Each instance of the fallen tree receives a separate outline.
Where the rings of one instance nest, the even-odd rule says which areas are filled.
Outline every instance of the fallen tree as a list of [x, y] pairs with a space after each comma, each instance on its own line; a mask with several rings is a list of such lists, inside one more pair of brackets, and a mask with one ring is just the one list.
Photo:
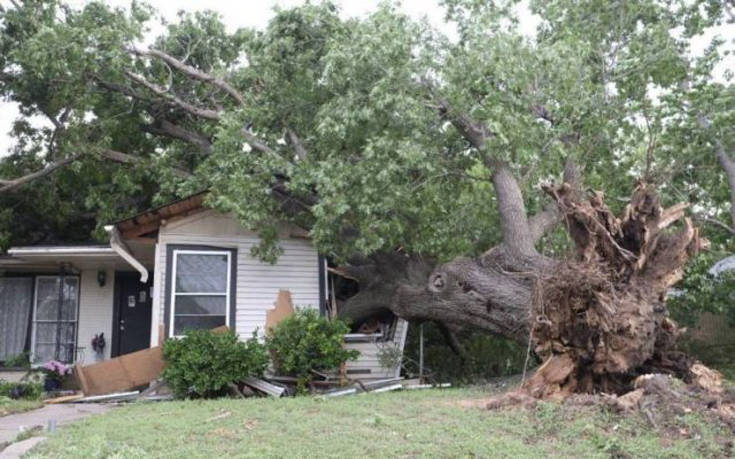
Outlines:
[[656, 190], [640, 182], [621, 215], [617, 217], [608, 207], [601, 192], [583, 194], [567, 183], [558, 186], [548, 186], [544, 189], [554, 200], [575, 248], [567, 260], [554, 260], [537, 253], [532, 245], [531, 227], [519, 217], [505, 225], [507, 240], [477, 258], [462, 258], [434, 267], [426, 260], [397, 253], [373, 258], [371, 263], [341, 267], [337, 271], [364, 284], [364, 288], [344, 305], [342, 315], [358, 320], [384, 306], [399, 316], [411, 320], [432, 320], [442, 323], [450, 331], [470, 326], [528, 343], [544, 363], [525, 384], [527, 392], [538, 398], [563, 398], [575, 392], [624, 393], [631, 389], [634, 379], [643, 373], [669, 373], [686, 380], [690, 378], [690, 358], [676, 350], [677, 325], [667, 317], [665, 300], [668, 289], [681, 278], [686, 261], [706, 244], [685, 214], [685, 203], [663, 208]]

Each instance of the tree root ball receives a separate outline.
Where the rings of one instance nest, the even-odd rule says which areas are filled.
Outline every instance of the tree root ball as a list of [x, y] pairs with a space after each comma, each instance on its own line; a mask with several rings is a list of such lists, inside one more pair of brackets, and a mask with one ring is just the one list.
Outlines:
[[596, 393], [623, 394], [631, 390], [637, 377], [645, 373], [667, 373], [688, 381], [692, 380], [691, 361], [675, 348], [679, 329], [667, 316], [665, 299], [668, 289], [681, 278], [685, 261], [704, 244], [688, 218], [684, 218], [684, 205], [663, 209], [656, 191], [641, 183], [636, 188], [629, 204], [619, 216], [615, 216], [606, 205], [601, 191], [583, 199], [567, 187], [547, 187], [546, 191], [555, 198], [564, 215], [568, 230], [575, 245], [574, 259], [559, 264], [552, 273], [540, 275], [535, 286], [532, 310], [531, 342], [534, 352], [545, 361], [523, 387], [529, 394], [538, 398], [564, 398], [573, 393]]

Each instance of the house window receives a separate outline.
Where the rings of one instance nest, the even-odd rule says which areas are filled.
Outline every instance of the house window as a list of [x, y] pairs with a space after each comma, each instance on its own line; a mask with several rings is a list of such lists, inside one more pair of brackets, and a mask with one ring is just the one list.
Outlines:
[[231, 285], [233, 252], [229, 250], [196, 250], [174, 249], [171, 258], [171, 288], [168, 336], [182, 336], [186, 330], [203, 329], [210, 329], [225, 325], [232, 325]]
[[37, 276], [36, 281], [35, 298], [33, 314], [32, 337], [31, 351], [34, 363], [41, 363], [51, 360], [57, 360], [68, 363], [73, 362], [76, 344], [77, 319], [79, 296], [79, 278], [75, 276]]
[[10, 278], [0, 278], [0, 362], [17, 356], [27, 350], [27, 339], [32, 306], [33, 282], [33, 277], [12, 277]]

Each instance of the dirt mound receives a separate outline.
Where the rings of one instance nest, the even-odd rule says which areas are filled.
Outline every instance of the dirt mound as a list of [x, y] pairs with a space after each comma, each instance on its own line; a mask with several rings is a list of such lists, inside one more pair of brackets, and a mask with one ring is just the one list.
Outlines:
[[[665, 431], [674, 436], [687, 436], [688, 432], [684, 431], [674, 420], [683, 415], [698, 414], [707, 419], [714, 417], [735, 434], [735, 389], [724, 387], [720, 373], [696, 363], [692, 369], [698, 375], [688, 384], [669, 375], [661, 374], [646, 374], [635, 379], [633, 389], [621, 395], [600, 393], [596, 394], [578, 393], [570, 395], [563, 400], [562, 405], [569, 407], [602, 407], [617, 413], [643, 416], [653, 428]], [[478, 407], [482, 403], [486, 409], [493, 410], [512, 408], [530, 409], [535, 407], [541, 400], [528, 394], [527, 390], [521, 389], [478, 401], [465, 400], [459, 405], [467, 407]]]

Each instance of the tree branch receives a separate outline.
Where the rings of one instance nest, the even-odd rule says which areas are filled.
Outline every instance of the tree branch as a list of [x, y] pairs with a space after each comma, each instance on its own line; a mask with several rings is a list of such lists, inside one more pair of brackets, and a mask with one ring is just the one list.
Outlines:
[[[550, 202], [543, 210], [528, 218], [528, 222], [531, 235], [534, 241], [537, 241], [550, 230], [560, 221], [561, 217], [557, 202]], [[563, 182], [568, 184], [575, 188], [579, 187], [581, 183], [581, 173], [578, 166], [569, 158], [566, 162], [563, 177]]]
[[237, 101], [238, 105], [244, 105], [244, 99], [241, 93], [223, 79], [211, 75], [196, 68], [186, 64], [178, 59], [162, 51], [155, 49], [143, 50], [134, 48], [130, 51], [140, 56], [155, 57], [161, 59], [172, 67], [190, 77], [213, 85], [221, 89]]
[[479, 151], [484, 152], [487, 139], [495, 135], [486, 127], [485, 123], [477, 122], [467, 115], [456, 110], [451, 106], [447, 99], [437, 93], [432, 84], [428, 80], [424, 79], [421, 84], [426, 90], [431, 98], [437, 105], [440, 116], [448, 118], [452, 124], [463, 136], [467, 141]]
[[[718, 137], [714, 137], [715, 151], [716, 158], [724, 171], [728, 182], [730, 194], [730, 214], [732, 225], [735, 228], [735, 162], [726, 151], [724, 146]], [[711, 122], [703, 115], [698, 115], [698, 123], [703, 129], [708, 130], [711, 128]]]
[[535, 255], [534, 241], [530, 231], [521, 190], [510, 169], [506, 163], [496, 162], [492, 178], [497, 198], [498, 206], [503, 234], [503, 241], [511, 248], [524, 255]]
[[205, 137], [196, 132], [187, 130], [165, 119], [157, 118], [152, 124], [142, 125], [141, 128], [144, 131], [154, 135], [162, 136], [182, 140], [188, 143], [196, 145], [201, 148], [202, 153], [207, 154], [211, 153], [212, 147], [212, 143]]
[[96, 76], [93, 77], [93, 78], [97, 85], [102, 88], [125, 95], [134, 99], [149, 103], [152, 103], [151, 99], [129, 87], [115, 83], [103, 80]]
[[37, 179], [44, 177], [52, 173], [58, 169], [68, 165], [78, 159], [81, 155], [75, 155], [52, 163], [40, 170], [15, 179], [7, 179], [0, 181], [2, 185], [0, 188], [0, 193], [14, 191], [26, 184]]
[[694, 219], [701, 222], [707, 223], [713, 225], [734, 235], [735, 235], [735, 227], [729, 226], [723, 222], [715, 218], [697, 214], [694, 214]]
[[307, 152], [302, 143], [299, 137], [291, 129], [287, 129], [287, 132], [289, 140], [296, 153], [297, 157], [302, 161], [306, 160], [307, 156]]
[[164, 88], [148, 81], [141, 76], [129, 71], [124, 72], [129, 79], [145, 87], [158, 96], [170, 102], [189, 113], [198, 117], [210, 120], [217, 121], [221, 118], [218, 111], [195, 106], [172, 94]]
[[[102, 157], [111, 161], [122, 164], [137, 165], [144, 163], [144, 159], [140, 157], [112, 150], [105, 150], [100, 153]], [[192, 174], [184, 170], [177, 168], [172, 168], [173, 173], [180, 178], [190, 178]]]

